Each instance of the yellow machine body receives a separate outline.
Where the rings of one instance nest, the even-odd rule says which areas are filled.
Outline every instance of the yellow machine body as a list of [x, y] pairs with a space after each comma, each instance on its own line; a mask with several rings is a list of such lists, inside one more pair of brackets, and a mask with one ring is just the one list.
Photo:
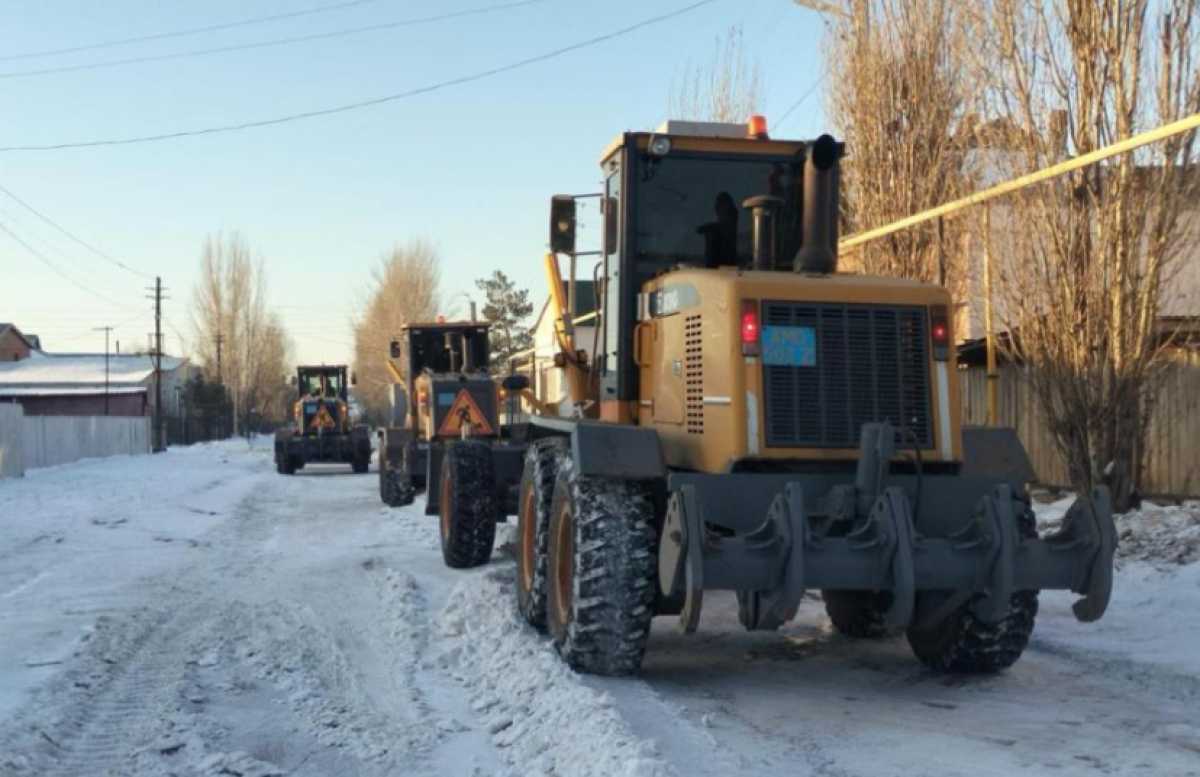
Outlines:
[[[851, 306], [902, 306], [915, 309], [948, 308], [951, 298], [943, 288], [899, 279], [847, 274], [811, 275], [720, 269], [681, 269], [662, 275], [643, 286], [643, 298], [655, 294], [683, 296], [691, 303], [674, 312], [641, 320], [635, 330], [635, 359], [640, 369], [639, 396], [634, 415], [637, 424], [652, 427], [659, 433], [667, 466], [703, 472], [728, 472], [738, 464], [755, 460], [851, 460], [858, 457], [858, 447], [802, 447], [769, 445], [766, 423], [762, 354], [744, 354], [740, 327], [744, 305], [768, 300], [801, 303], [840, 303]], [[933, 359], [933, 348], [928, 348], [924, 366], [928, 375], [931, 436], [920, 452], [927, 461], [956, 461], [961, 459], [959, 394], [952, 350], [943, 361]]]

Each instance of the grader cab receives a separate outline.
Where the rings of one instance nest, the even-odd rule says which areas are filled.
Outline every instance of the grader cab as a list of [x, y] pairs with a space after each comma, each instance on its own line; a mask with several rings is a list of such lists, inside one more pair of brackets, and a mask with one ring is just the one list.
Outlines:
[[[837, 272], [838, 184], [843, 145], [827, 135], [810, 142], [772, 139], [757, 116], [749, 126], [670, 122], [655, 132], [625, 132], [602, 153], [604, 243], [597, 264], [600, 343], [590, 356], [573, 341], [571, 319], [562, 315], [557, 334], [574, 417], [533, 417], [518, 506], [517, 605], [529, 623], [548, 629], [563, 659], [580, 671], [616, 675], [639, 669], [654, 615], [673, 615], [686, 633], [696, 629], [706, 593], [732, 591], [747, 630], [776, 629], [795, 615], [806, 590], [821, 590], [833, 626], [850, 636], [871, 637], [902, 629], [919, 660], [945, 671], [994, 671], [1011, 665], [1029, 643], [1040, 589], [1068, 589], [1081, 595], [1073, 610], [1081, 622], [1100, 618], [1110, 597], [1115, 531], [1106, 491], [1081, 495], [1057, 532], [1039, 538], [1025, 486], [1031, 475], [1026, 457], [1012, 430], [961, 428], [950, 294], [934, 284]], [[576, 263], [574, 197], [555, 197], [551, 209], [551, 249]], [[558, 258], [547, 257], [550, 289], [561, 298]]]

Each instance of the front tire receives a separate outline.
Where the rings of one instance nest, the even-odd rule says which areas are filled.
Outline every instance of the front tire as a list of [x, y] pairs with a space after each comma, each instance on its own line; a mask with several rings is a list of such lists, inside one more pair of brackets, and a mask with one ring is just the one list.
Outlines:
[[[1039, 607], [1037, 590], [1013, 592], [1007, 614], [996, 623], [984, 623], [973, 614], [969, 601], [933, 627], [921, 630], [911, 626], [905, 634], [916, 657], [932, 669], [943, 672], [967, 674], [994, 673], [1012, 666], [1020, 657], [1030, 641]], [[1036, 520], [1027, 503], [1021, 502], [1018, 531], [1022, 537], [1037, 537]], [[918, 613], [923, 609], [918, 599]]]
[[877, 639], [889, 636], [892, 632], [885, 623], [885, 615], [892, 603], [892, 593], [887, 591], [823, 590], [822, 595], [825, 605], [826, 612], [837, 631], [845, 636], [861, 639]]
[[639, 483], [578, 475], [568, 458], [558, 473], [549, 527], [547, 624], [559, 654], [576, 671], [602, 675], [627, 675], [640, 669], [653, 615], [657, 571], [653, 505], [644, 488]]
[[557, 473], [566, 454], [566, 440], [553, 438], [534, 442], [527, 448], [520, 486], [517, 523], [518, 538], [516, 598], [518, 610], [527, 622], [538, 628], [544, 628], [546, 620], [547, 574], [547, 555], [549, 528]]
[[970, 610], [968, 603], [932, 628], [924, 630], [909, 628], [906, 634], [913, 652], [924, 664], [937, 671], [953, 673], [992, 673], [1008, 668], [1016, 662], [1027, 646], [1033, 630], [1038, 607], [1038, 595], [1036, 591], [1019, 591], [1012, 595], [1009, 611], [999, 622], [990, 624], [979, 620]]
[[446, 445], [442, 462], [439, 507], [441, 543], [444, 561], [450, 568], [470, 568], [486, 564], [491, 557], [498, 514], [495, 493], [491, 449], [488, 444], [472, 441], [454, 441]]

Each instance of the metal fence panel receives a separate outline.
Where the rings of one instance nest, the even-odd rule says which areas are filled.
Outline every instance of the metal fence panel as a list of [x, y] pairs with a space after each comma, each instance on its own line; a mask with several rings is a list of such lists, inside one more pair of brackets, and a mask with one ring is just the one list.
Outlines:
[[118, 455], [136, 455], [149, 453], [151, 448], [151, 419], [147, 417], [62, 416], [25, 416], [19, 406], [0, 405], [0, 476], [20, 476], [25, 470], [60, 465], [86, 458], [97, 458]]

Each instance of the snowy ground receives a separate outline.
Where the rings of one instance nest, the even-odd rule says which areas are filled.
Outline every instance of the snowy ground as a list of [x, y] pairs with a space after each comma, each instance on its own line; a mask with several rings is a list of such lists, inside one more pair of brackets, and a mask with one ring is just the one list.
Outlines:
[[[657, 620], [642, 675], [635, 679], [580, 678], [564, 668], [543, 638], [517, 621], [512, 606], [512, 563], [500, 557], [486, 568], [464, 573], [442, 567], [435, 521], [415, 507], [391, 511], [378, 504], [375, 476], [351, 476], [347, 467], [311, 467], [292, 478], [275, 474], [267, 446], [239, 442], [175, 450], [160, 456], [83, 462], [0, 483], [0, 775], [555, 775], [559, 777], [705, 775], [919, 775], [1098, 774], [1200, 775], [1200, 563], [1163, 536], [1195, 537], [1200, 505], [1145, 511], [1123, 522], [1125, 548], [1113, 606], [1100, 624], [1078, 625], [1069, 613], [1070, 596], [1045, 593], [1034, 644], [1015, 668], [997, 677], [965, 679], [931, 675], [916, 663], [902, 639], [860, 644], [833, 635], [815, 598], [780, 634], [747, 634], [737, 623], [732, 597], [710, 596], [698, 635], [678, 636], [669, 617]], [[1061, 506], [1042, 510], [1049, 523]]]

